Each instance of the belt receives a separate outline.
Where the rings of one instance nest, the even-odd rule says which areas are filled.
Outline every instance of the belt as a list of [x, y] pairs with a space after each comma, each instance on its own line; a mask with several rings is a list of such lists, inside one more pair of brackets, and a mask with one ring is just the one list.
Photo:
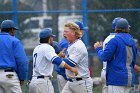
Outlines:
[[51, 78], [48, 76], [37, 76], [37, 79], [46, 79], [44, 78], [49, 79]]
[[42, 78], [44, 79], [44, 76], [37, 76], [37, 79]]
[[74, 79], [68, 78], [68, 81], [73, 82], [74, 81], [78, 81], [86, 79], [84, 78], [72, 78]]
[[4, 72], [15, 72], [15, 70], [11, 68], [7, 68], [2, 70], [4, 70]]

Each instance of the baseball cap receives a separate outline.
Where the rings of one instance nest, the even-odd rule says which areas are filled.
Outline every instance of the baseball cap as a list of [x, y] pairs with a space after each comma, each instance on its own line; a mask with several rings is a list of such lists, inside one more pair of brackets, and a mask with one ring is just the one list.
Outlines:
[[45, 28], [40, 32], [39, 37], [42, 38], [46, 38], [51, 36], [54, 37], [56, 36], [52, 34], [52, 29], [50, 28]]
[[1, 24], [1, 28], [15, 28], [13, 29], [18, 30], [18, 28], [17, 28], [12, 20], [4, 20]]
[[121, 18], [121, 19], [117, 21], [116, 26], [115, 28], [128, 29], [129, 29], [130, 26], [127, 20], [123, 18]]
[[80, 21], [75, 21], [75, 23], [79, 26], [80, 30], [84, 30], [85, 29], [83, 23]]
[[119, 19], [121, 19], [121, 17], [117, 17], [113, 19], [115, 20], [112, 21], [112, 30], [115, 30], [116, 24]]

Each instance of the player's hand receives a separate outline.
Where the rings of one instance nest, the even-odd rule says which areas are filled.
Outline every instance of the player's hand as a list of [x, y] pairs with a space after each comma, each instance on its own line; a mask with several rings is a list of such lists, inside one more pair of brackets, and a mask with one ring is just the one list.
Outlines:
[[75, 74], [73, 75], [76, 76], [78, 75], [78, 73], [77, 69], [74, 67], [73, 66], [71, 71]]
[[24, 80], [20, 80], [20, 84], [21, 86], [24, 85]]
[[65, 57], [65, 53], [63, 52], [67, 49], [65, 48], [57, 55], [61, 58], [64, 58]]
[[102, 42], [97, 42], [95, 43], [94, 44], [94, 49], [99, 48], [97, 47], [102, 47], [102, 45], [103, 47]]

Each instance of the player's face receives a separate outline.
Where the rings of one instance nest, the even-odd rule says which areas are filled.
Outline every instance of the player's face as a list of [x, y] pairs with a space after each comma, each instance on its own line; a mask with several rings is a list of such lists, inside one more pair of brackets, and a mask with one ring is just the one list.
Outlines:
[[54, 37], [50, 37], [49, 42], [51, 46], [53, 43]]
[[68, 41], [73, 42], [73, 38], [75, 37], [75, 33], [68, 27], [64, 27], [64, 36]]
[[17, 30], [13, 29], [9, 32], [11, 36], [14, 36], [16, 32], [16, 31]]

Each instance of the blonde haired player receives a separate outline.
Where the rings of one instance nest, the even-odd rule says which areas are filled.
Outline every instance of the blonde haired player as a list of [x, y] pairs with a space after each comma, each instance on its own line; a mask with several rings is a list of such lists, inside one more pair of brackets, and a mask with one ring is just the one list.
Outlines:
[[82, 37], [82, 34], [81, 34], [79, 26], [76, 23], [72, 22], [68, 22], [70, 23], [66, 23], [64, 29], [64, 37], [69, 41], [69, 45], [67, 50], [66, 59], [65, 57], [64, 61], [71, 66], [76, 68], [78, 72], [78, 75], [76, 76], [72, 73], [70, 71], [66, 70], [66, 75], [68, 79], [68, 80], [62, 91], [62, 93], [92, 93], [92, 89], [93, 85], [92, 78], [91, 80], [90, 73], [88, 67], [88, 53], [86, 48], [84, 44], [80, 38]]

